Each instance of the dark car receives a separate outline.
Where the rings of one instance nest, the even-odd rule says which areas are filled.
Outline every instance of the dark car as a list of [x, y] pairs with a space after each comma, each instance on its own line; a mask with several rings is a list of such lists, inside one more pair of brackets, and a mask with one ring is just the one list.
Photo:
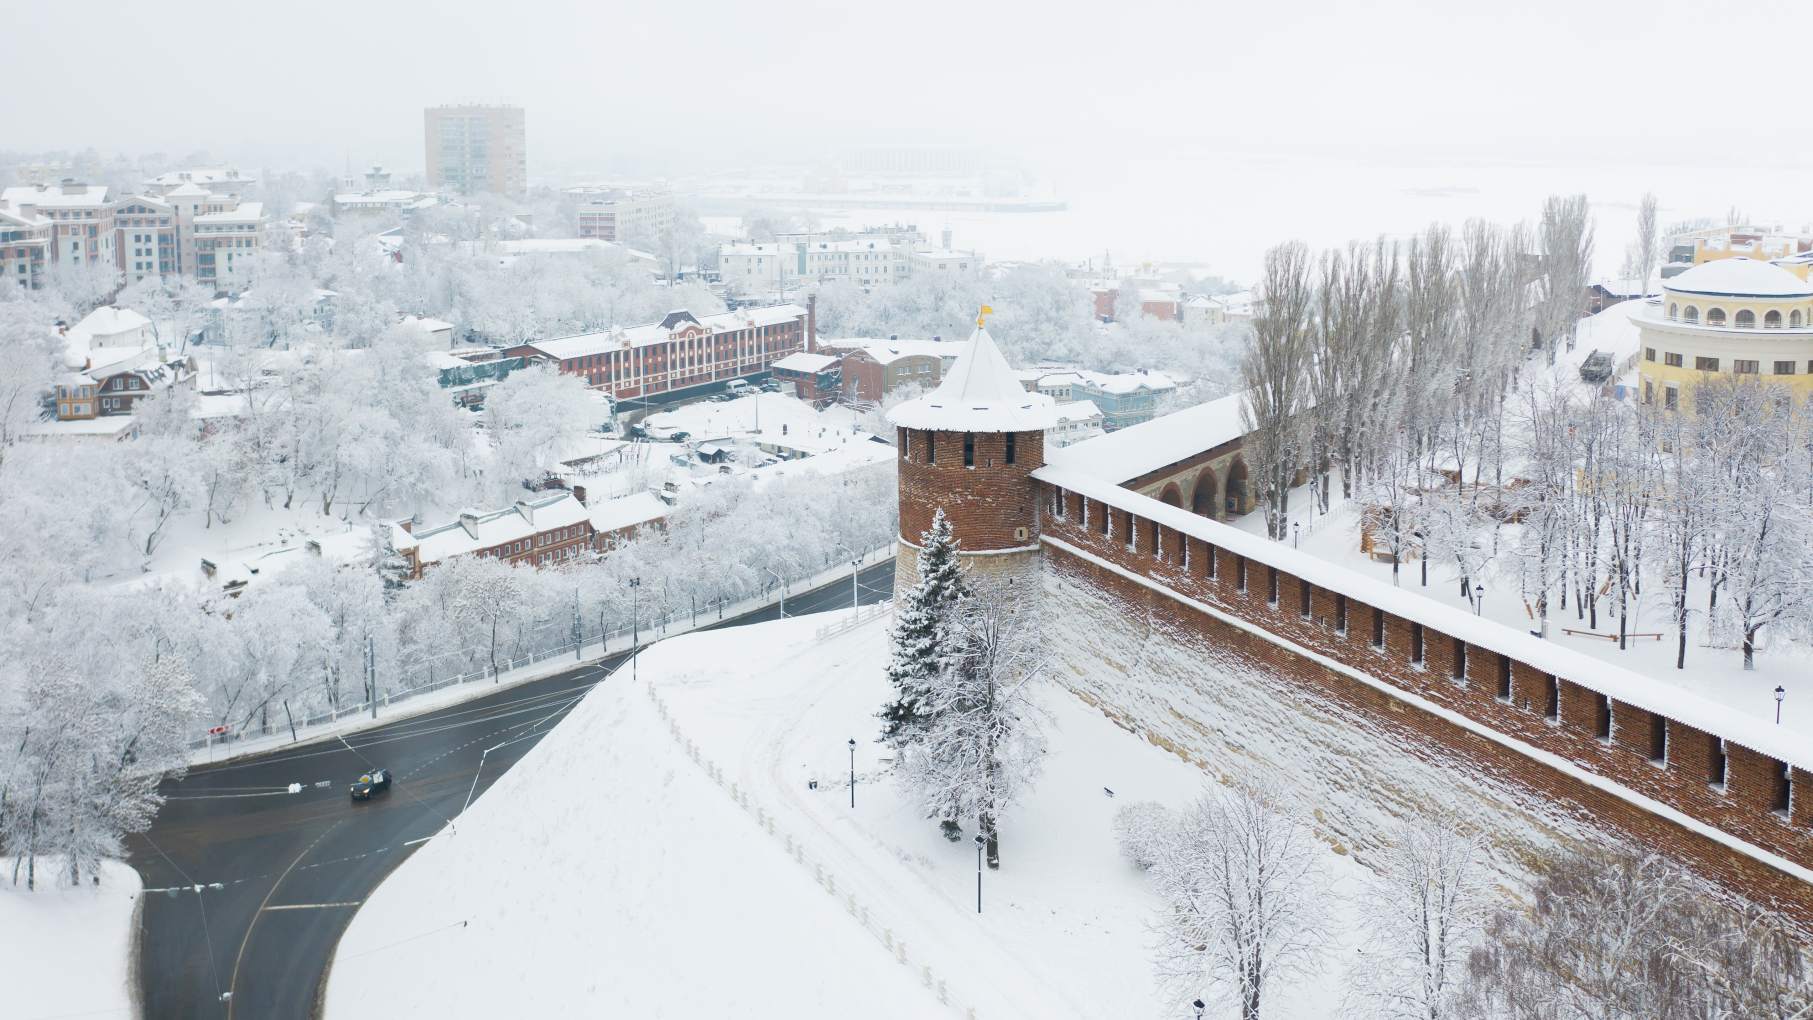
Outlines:
[[388, 791], [392, 781], [392, 774], [386, 769], [374, 769], [362, 775], [349, 789], [353, 800], [370, 799], [375, 793]]
[[1612, 375], [1612, 354], [1595, 350], [1584, 361], [1579, 370], [1581, 378], [1585, 381], [1595, 383], [1604, 382]]

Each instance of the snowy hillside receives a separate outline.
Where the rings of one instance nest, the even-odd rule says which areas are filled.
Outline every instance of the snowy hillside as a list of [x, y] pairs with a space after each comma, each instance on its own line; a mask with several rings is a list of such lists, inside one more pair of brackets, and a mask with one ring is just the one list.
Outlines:
[[[1157, 898], [1116, 849], [1110, 825], [1115, 809], [1137, 799], [1180, 804], [1199, 791], [1203, 773], [1055, 689], [1046, 696], [1055, 717], [1045, 775], [1035, 792], [1003, 822], [1002, 869], [983, 876], [983, 914], [977, 916], [975, 847], [946, 841], [879, 773], [874, 712], [885, 695], [886, 617], [821, 641], [827, 615], [674, 639], [643, 655], [640, 688], [610, 680], [469, 812], [458, 836], [439, 836], [396, 872], [360, 912], [342, 942], [328, 997], [332, 1020], [395, 1015], [485, 1016], [530, 1005], [550, 1016], [618, 1007], [634, 1015], [692, 1015], [703, 1009], [743, 1016], [951, 1016], [879, 940], [880, 927], [909, 947], [978, 1017], [1162, 1016], [1146, 947]], [[1323, 1017], [1332, 1009], [1338, 973], [1294, 991], [1286, 1017]], [[687, 757], [645, 689], [652, 684], [682, 736], [701, 751], [699, 764]], [[1350, 858], [1330, 853], [1327, 860], [1343, 885], [1355, 870]], [[850, 893], [872, 918], [869, 932], [847, 910]], [[858, 778], [854, 811], [848, 784], [853, 737]], [[757, 825], [757, 804], [776, 822], [773, 837]], [[789, 840], [807, 850], [805, 867], [788, 857]], [[491, 976], [532, 970], [540, 977], [496, 982]], [[835, 876], [835, 897], [815, 877], [815, 867]], [[730, 801], [732, 782], [753, 807], [745, 812]]]

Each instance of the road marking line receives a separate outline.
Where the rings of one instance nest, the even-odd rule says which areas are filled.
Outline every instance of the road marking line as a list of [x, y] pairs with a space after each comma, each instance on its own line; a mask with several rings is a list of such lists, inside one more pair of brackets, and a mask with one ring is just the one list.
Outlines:
[[361, 905], [362, 901], [353, 901], [355, 902], [337, 903], [303, 904], [279, 905], [262, 907], [261, 910], [267, 911], [282, 910], [309, 909], [345, 907], [355, 907]]
[[232, 1020], [234, 1000], [233, 995], [236, 990], [237, 972], [243, 957], [243, 953], [255, 925], [258, 914], [263, 912], [269, 901], [283, 880], [318, 842], [336, 828], [341, 822], [334, 822], [311, 842], [276, 881], [266, 895], [245, 934], [236, 956], [232, 975], [229, 982], [227, 1020]]
[[433, 836], [428, 837], [424, 837], [420, 839], [410, 841], [406, 841], [403, 845], [410, 846], [425, 842], [433, 838]]

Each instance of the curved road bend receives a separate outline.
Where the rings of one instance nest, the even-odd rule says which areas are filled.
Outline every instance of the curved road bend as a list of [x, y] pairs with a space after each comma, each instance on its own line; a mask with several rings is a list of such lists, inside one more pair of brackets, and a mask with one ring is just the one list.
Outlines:
[[[459, 812], [470, 791], [476, 797], [522, 756], [591, 688], [625, 661], [619, 656], [347, 737], [351, 747], [335, 740], [195, 770], [164, 787], [169, 799], [148, 832], [129, 838], [130, 860], [149, 890], [144, 905], [136, 972], [147, 1020], [307, 1018], [318, 1015], [325, 971], [339, 937], [359, 905], [412, 850]], [[786, 600], [788, 617], [850, 607], [851, 587], [848, 578]], [[396, 778], [390, 791], [362, 804], [350, 801], [347, 786], [371, 765], [389, 768]], [[890, 559], [860, 572], [861, 603], [870, 604], [890, 597], [894, 564]], [[778, 618], [777, 606], [722, 623], [730, 627]], [[303, 793], [285, 793], [291, 783], [303, 784]]]

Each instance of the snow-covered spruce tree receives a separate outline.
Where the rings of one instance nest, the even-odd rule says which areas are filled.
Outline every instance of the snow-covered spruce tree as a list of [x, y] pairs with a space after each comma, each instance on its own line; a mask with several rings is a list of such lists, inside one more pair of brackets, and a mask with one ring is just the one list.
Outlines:
[[976, 816], [990, 868], [999, 868], [999, 816], [1037, 779], [1045, 746], [1039, 725], [1042, 711], [1030, 698], [1031, 688], [1043, 669], [1036, 613], [1006, 586], [990, 586], [958, 604], [950, 618], [949, 642], [923, 703], [929, 712], [929, 726], [904, 752], [900, 773], [906, 786], [951, 837], [960, 817]]
[[1230, 787], [1212, 786], [1180, 816], [1177, 828], [1152, 870], [1167, 906], [1156, 919], [1158, 974], [1166, 993], [1180, 1004], [1198, 997], [1239, 1008], [1241, 1020], [1256, 1020], [1273, 1014], [1266, 1007], [1279, 980], [1312, 976], [1320, 970], [1329, 892], [1318, 865], [1320, 848], [1306, 823], [1276, 780], [1238, 775]]
[[1348, 973], [1348, 992], [1342, 1015], [1383, 1020], [1444, 1020], [1465, 1015], [1460, 1006], [1467, 957], [1477, 942], [1489, 909], [1486, 842], [1478, 834], [1466, 831], [1453, 817], [1437, 816], [1414, 819], [1397, 827], [1378, 851], [1374, 875], [1359, 903], [1366, 944]]
[[892, 635], [893, 653], [886, 672], [896, 694], [877, 716], [883, 720], [883, 742], [901, 752], [923, 737], [931, 722], [929, 693], [948, 653], [951, 610], [973, 592], [960, 559], [952, 526], [939, 508], [929, 530], [921, 533], [921, 548], [917, 556], [918, 582], [900, 596], [896, 609], [896, 624]]

